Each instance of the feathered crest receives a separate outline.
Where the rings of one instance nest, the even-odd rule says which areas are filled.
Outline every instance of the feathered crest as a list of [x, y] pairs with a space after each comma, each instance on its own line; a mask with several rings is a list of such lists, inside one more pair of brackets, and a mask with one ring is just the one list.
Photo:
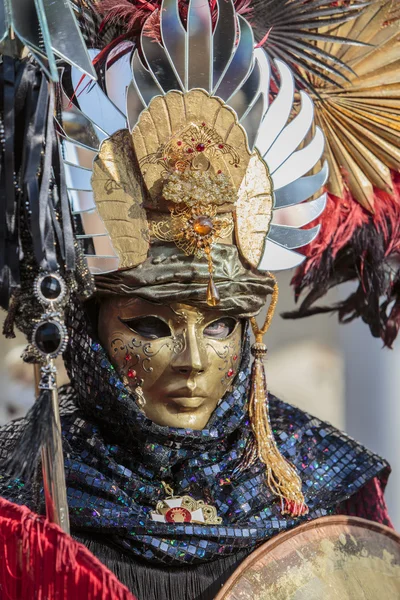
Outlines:
[[278, 58], [289, 64], [300, 87], [313, 90], [313, 82], [309, 75], [314, 75], [327, 82], [340, 86], [340, 78], [345, 81], [347, 75], [351, 72], [351, 68], [327, 48], [321, 49], [321, 42], [325, 42], [333, 48], [337, 45], [364, 45], [358, 39], [338, 34], [337, 28], [358, 16], [369, 3], [362, 0], [343, 0], [336, 2], [329, 0], [253, 0], [251, 7], [251, 21], [256, 39], [271, 58]]

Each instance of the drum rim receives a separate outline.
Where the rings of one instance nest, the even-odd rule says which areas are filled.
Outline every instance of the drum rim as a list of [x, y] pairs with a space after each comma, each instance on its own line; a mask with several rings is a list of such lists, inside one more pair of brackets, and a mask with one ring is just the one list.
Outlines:
[[370, 530], [381, 533], [390, 538], [398, 544], [400, 549], [400, 535], [394, 530], [385, 525], [372, 521], [358, 517], [339, 515], [334, 516], [328, 516], [309, 521], [303, 524], [286, 531], [280, 533], [264, 543], [249, 555], [239, 566], [229, 578], [218, 593], [214, 600], [224, 600], [227, 593], [232, 589], [243, 572], [255, 562], [259, 559], [260, 555], [264, 554], [266, 549], [271, 551], [286, 540], [294, 537], [308, 530], [317, 529], [325, 526], [348, 525]]

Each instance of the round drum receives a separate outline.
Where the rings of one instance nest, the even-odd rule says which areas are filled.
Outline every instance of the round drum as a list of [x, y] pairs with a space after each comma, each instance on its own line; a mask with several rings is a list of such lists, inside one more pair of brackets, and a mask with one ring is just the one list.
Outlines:
[[387, 527], [360, 518], [341, 516], [333, 516], [316, 520], [274, 537], [251, 554], [230, 577], [215, 600], [400, 600], [400, 536]]

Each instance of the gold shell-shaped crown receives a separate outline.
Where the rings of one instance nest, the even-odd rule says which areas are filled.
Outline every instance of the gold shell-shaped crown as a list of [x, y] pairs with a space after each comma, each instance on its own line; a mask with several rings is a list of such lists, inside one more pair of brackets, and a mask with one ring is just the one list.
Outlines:
[[245, 130], [238, 124], [236, 113], [219, 98], [213, 97], [203, 90], [195, 89], [185, 93], [172, 91], [163, 96], [154, 97], [147, 109], [143, 111], [137, 124], [132, 133], [133, 143], [145, 184], [153, 202], [157, 202], [162, 195], [164, 182], [170, 172], [189, 170], [206, 171], [215, 174], [224, 174], [230, 182], [234, 190], [238, 190], [245, 174], [251, 156]]

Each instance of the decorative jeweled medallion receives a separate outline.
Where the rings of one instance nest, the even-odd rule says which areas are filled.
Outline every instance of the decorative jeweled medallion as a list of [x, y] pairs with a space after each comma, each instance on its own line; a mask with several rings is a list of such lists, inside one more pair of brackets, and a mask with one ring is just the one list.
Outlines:
[[168, 495], [164, 500], [158, 502], [156, 506], [156, 511], [151, 513], [151, 516], [154, 521], [166, 523], [191, 523], [213, 525], [217, 525], [222, 523], [222, 518], [217, 516], [217, 511], [215, 507], [207, 504], [202, 500], [196, 500], [187, 495], [183, 496], [175, 496], [172, 489], [169, 485], [162, 482], [165, 490]]

